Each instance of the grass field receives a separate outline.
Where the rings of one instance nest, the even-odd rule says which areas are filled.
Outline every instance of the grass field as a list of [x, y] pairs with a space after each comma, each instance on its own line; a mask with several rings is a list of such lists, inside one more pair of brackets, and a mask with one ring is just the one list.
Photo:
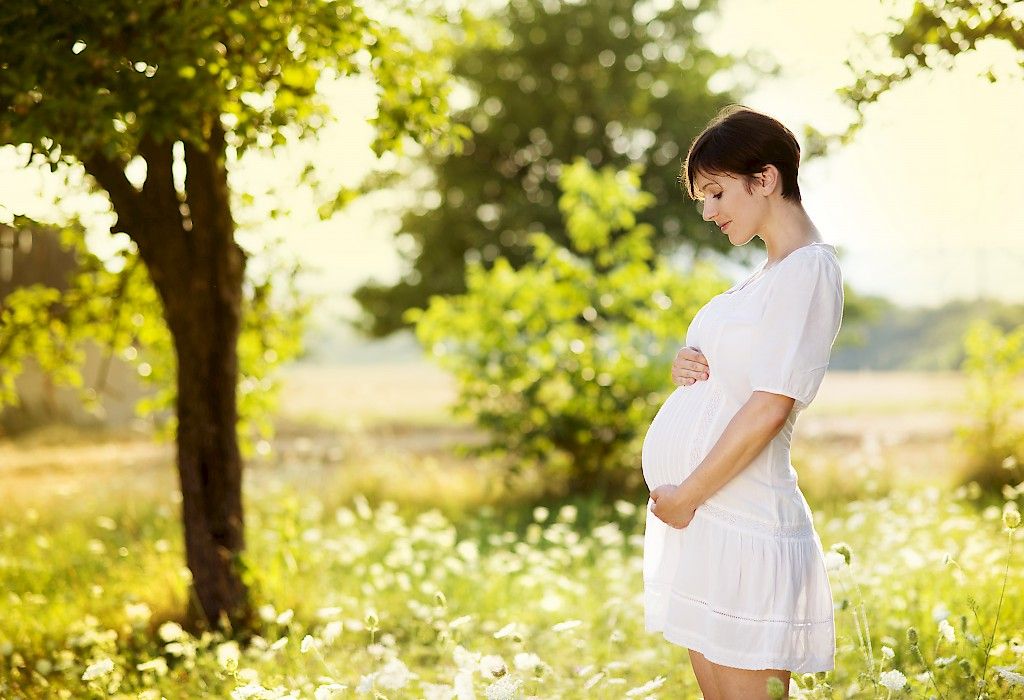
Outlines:
[[[190, 637], [176, 625], [187, 592], [172, 451], [142, 435], [86, 435], [63, 428], [43, 431], [0, 445], [0, 698], [93, 697], [176, 698], [234, 697], [535, 698], [699, 698], [684, 650], [643, 631], [641, 611], [642, 493], [604, 500], [582, 496], [541, 500], [527, 488], [509, 493], [491, 464], [453, 456], [451, 444], [478, 437], [445, 415], [455, 389], [436, 368], [418, 365], [341, 369], [299, 367], [288, 372], [273, 454], [248, 466], [245, 488], [252, 588], [266, 627], [258, 641], [244, 650], [216, 636]], [[853, 557], [830, 557], [839, 647], [835, 672], [793, 679], [792, 696], [837, 698], [978, 697], [983, 677], [989, 698], [1021, 697], [1024, 663], [1024, 577], [1019, 533], [1003, 527], [1002, 500], [953, 486], [959, 459], [951, 438], [954, 425], [964, 419], [963, 382], [957, 375], [834, 374], [827, 378], [816, 403], [800, 418], [793, 457], [825, 548], [846, 543]]]

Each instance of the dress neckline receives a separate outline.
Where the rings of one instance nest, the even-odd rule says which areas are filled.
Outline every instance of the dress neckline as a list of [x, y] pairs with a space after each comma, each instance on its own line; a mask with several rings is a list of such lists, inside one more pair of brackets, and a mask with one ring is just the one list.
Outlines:
[[777, 267], [783, 261], [798, 250], [813, 246], [822, 246], [828, 249], [835, 255], [837, 251], [834, 245], [826, 242], [814, 242], [797, 248], [781, 258], [772, 265], [767, 265], [769, 259], [765, 258], [748, 278], [742, 281], [735, 287], [723, 293], [723, 295], [730, 295], [745, 288], [758, 279], [762, 278], [764, 273]]

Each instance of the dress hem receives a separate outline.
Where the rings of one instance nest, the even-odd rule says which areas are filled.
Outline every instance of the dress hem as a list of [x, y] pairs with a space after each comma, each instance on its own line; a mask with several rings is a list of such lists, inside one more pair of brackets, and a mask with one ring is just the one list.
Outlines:
[[743, 654], [735, 649], [718, 647], [709, 640], [693, 633], [671, 626], [660, 629], [647, 625], [647, 631], [652, 633], [661, 632], [662, 636], [669, 642], [698, 652], [708, 660], [719, 665], [747, 670], [786, 670], [792, 673], [807, 673], [826, 672], [835, 670], [834, 653], [828, 657], [815, 657], [796, 664], [790, 659], [754, 654]]

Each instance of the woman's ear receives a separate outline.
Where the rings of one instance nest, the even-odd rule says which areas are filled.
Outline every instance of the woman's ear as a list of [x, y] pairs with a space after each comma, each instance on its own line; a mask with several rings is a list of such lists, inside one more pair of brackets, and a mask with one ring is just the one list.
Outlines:
[[757, 176], [761, 193], [766, 196], [770, 195], [776, 189], [779, 182], [779, 172], [776, 166], [768, 163]]

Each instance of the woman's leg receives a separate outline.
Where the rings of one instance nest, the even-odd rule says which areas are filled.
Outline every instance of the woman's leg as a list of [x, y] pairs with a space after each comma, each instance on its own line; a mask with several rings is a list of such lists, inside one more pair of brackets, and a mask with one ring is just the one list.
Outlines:
[[704, 700], [725, 700], [724, 696], [719, 692], [711, 662], [707, 660], [704, 656], [695, 650], [689, 649], [689, 656], [692, 667], [702, 693]]
[[769, 700], [770, 696], [767, 691], [768, 680], [772, 677], [776, 677], [782, 682], [783, 692], [782, 698], [789, 698], [790, 670], [751, 670], [734, 668], [708, 662], [712, 668], [718, 690], [720, 691], [722, 700]]

